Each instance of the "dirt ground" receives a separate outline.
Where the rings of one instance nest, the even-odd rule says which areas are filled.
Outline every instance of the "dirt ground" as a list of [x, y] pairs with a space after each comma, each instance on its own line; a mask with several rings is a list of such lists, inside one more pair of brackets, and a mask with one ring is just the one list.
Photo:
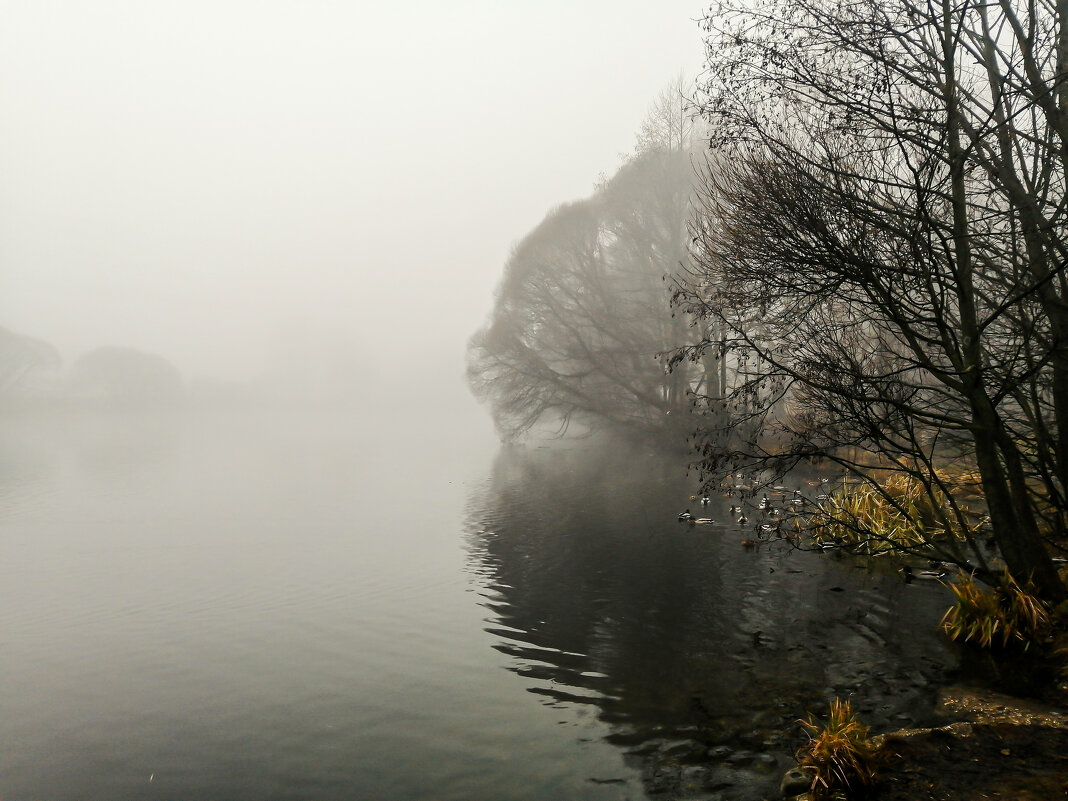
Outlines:
[[907, 730], [883, 736], [883, 748], [890, 756], [874, 797], [880, 801], [965, 801], [994, 799], [1022, 801], [1045, 801], [1068, 798], [1068, 699], [1068, 695], [1050, 698], [1050, 703], [1040, 703], [973, 688], [953, 687], [945, 689], [940, 696], [940, 714], [949, 722], [936, 728]]

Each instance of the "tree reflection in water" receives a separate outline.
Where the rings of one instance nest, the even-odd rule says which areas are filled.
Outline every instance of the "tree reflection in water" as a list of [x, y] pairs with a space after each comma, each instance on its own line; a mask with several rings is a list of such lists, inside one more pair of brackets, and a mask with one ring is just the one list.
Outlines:
[[471, 568], [481, 589], [495, 648], [510, 657], [508, 666], [551, 705], [592, 705], [615, 741], [643, 767], [648, 790], [663, 791], [668, 762], [707, 766], [698, 783], [724, 790], [739, 782], [773, 782], [799, 740], [796, 719], [808, 712], [821, 712], [830, 696], [851, 696], [863, 719], [879, 730], [915, 722], [929, 711], [934, 688], [953, 663], [953, 652], [935, 628], [947, 598], [941, 586], [907, 586], [889, 566], [797, 551], [779, 540], [746, 550], [739, 543], [754, 532], [728, 519], [729, 499], [716, 497], [700, 512], [726, 524], [692, 527], [675, 520], [696, 484], [679, 459], [613, 444], [586, 442], [501, 450], [488, 482], [469, 499], [467, 519]]

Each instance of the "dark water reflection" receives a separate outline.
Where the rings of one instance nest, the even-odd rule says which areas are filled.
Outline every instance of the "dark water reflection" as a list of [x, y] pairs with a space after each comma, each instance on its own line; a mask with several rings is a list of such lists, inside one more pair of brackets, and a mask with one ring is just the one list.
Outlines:
[[[821, 711], [832, 696], [851, 696], [865, 721], [882, 730], [922, 719], [930, 709], [933, 687], [953, 665], [953, 652], [935, 629], [947, 597], [938, 585], [905, 585], [891, 568], [797, 551], [777, 541], [746, 550], [739, 542], [753, 533], [734, 522], [693, 528], [675, 520], [695, 482], [676, 461], [637, 451], [587, 443], [569, 448], [507, 449], [497, 457], [490, 483], [469, 502], [470, 563], [483, 586], [487, 628], [497, 639], [494, 647], [510, 657], [509, 667], [549, 706], [589, 705], [610, 729], [608, 740], [619, 745], [642, 774], [646, 792], [684, 795], [715, 790], [729, 797], [759, 797], [773, 788], [799, 740], [795, 719], [809, 711]], [[725, 521], [730, 500], [717, 497], [701, 513]]]
[[[879, 727], [922, 713], [929, 687], [951, 661], [933, 626], [945, 600], [936, 586], [905, 586], [894, 576], [780, 548], [741, 549], [738, 525], [689, 528], [674, 519], [693, 486], [675, 460], [591, 446], [498, 451], [492, 432], [457, 412], [437, 417], [400, 416], [221, 412], [118, 417], [57, 414], [0, 419], [0, 796], [7, 801], [95, 799], [513, 801], [532, 799], [742, 798], [767, 796], [796, 741], [790, 722], [831, 695], [850, 693]], [[716, 498], [708, 513], [724, 519], [729, 499]]]

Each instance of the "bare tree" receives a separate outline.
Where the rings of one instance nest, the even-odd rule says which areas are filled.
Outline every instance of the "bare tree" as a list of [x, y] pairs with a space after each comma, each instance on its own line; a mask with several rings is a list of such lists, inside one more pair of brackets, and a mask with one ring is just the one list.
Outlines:
[[[827, 457], [870, 477], [871, 457], [924, 483], [947, 517], [964, 515], [935, 468], [950, 457], [977, 465], [994, 536], [1013, 576], [1032, 580], [1047, 598], [1061, 600], [1065, 594], [1042, 539], [1064, 533], [1068, 409], [1064, 265], [1068, 256], [1065, 215], [1065, 3], [940, 3], [813, 0], [769, 0], [754, 5], [730, 1], [705, 19], [710, 69], [702, 104], [716, 154], [693, 230], [699, 254], [695, 271], [677, 294], [681, 309], [716, 321], [728, 335], [681, 353], [691, 357], [715, 347], [755, 357], [755, 368], [719, 399], [731, 413], [729, 426], [703, 435], [704, 465], [709, 470], [742, 462], [783, 467], [804, 458]], [[956, 561], [984, 564], [979, 548], [935, 543]]]
[[691, 133], [679, 91], [666, 93], [654, 106], [635, 153], [587, 200], [558, 207], [516, 247], [506, 267], [489, 323], [471, 339], [469, 351], [469, 378], [476, 393], [490, 401], [499, 430], [509, 439], [518, 436], [540, 421], [567, 426], [572, 420], [652, 436], [685, 439], [691, 386], [702, 378], [700, 364], [668, 372], [657, 356], [685, 342], [690, 326], [670, 309], [671, 282], [664, 278], [688, 267], [687, 221], [692, 208], [694, 175], [689, 148]]

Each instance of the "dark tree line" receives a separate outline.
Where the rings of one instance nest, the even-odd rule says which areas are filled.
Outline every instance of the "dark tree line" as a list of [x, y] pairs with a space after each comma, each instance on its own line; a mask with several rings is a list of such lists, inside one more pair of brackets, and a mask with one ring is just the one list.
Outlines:
[[[783, 471], [803, 460], [827, 457], [871, 480], [873, 466], [902, 473], [925, 485], [940, 515], [970, 531], [958, 490], [937, 467], [955, 463], [975, 467], [998, 549], [1014, 577], [1030, 580], [1051, 601], [1066, 596], [1046, 546], [1065, 542], [1068, 480], [1068, 207], [1068, 2], [1062, 0], [934, 1], [726, 0], [705, 18], [708, 64], [699, 107], [711, 128], [711, 152], [692, 226], [693, 270], [678, 284], [677, 308], [700, 321], [701, 342], [675, 352], [674, 363], [684, 366], [714, 355], [732, 366], [730, 383], [702, 395], [716, 411], [698, 437], [707, 474], [747, 467]], [[991, 573], [983, 552], [972, 538], [929, 543], [938, 555]]]

